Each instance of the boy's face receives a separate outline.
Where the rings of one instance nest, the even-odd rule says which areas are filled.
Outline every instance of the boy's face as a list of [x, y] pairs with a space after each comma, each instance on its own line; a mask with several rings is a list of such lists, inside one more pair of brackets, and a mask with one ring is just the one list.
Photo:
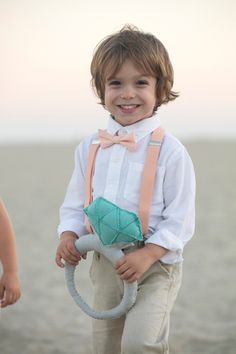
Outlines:
[[128, 58], [123, 64], [118, 72], [112, 77], [107, 80], [105, 86], [105, 107], [110, 112], [117, 122], [124, 126], [133, 124], [141, 120], [152, 116], [156, 102], [156, 78], [146, 75], [137, 68]]

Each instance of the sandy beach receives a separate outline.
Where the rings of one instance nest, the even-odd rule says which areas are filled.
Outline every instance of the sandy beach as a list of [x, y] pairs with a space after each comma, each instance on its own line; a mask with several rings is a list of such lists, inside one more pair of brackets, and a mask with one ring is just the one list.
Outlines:
[[[64, 280], [64, 271], [55, 266], [54, 257], [58, 241], [56, 231], [58, 220], [58, 210], [64, 196], [66, 187], [73, 168], [73, 159], [75, 144], [70, 145], [56, 145], [0, 146], [0, 193], [7, 207], [13, 223], [16, 234], [22, 292], [22, 298], [16, 305], [0, 310], [0, 354], [91, 354], [90, 319], [74, 303], [67, 291]], [[235, 156], [236, 142], [223, 142], [194, 142], [186, 144], [195, 165], [197, 180], [197, 222], [195, 236], [185, 249], [184, 258], [184, 271], [183, 284], [172, 315], [170, 342], [171, 354], [236, 354], [236, 309], [235, 305], [236, 293], [235, 277], [236, 265], [236, 190], [235, 186], [236, 176]], [[88, 272], [91, 256], [79, 268], [79, 286], [84, 297], [91, 301], [92, 289], [88, 276]]]

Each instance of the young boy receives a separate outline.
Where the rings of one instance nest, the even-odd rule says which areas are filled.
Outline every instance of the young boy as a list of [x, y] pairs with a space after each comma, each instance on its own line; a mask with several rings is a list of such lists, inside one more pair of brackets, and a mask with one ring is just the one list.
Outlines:
[[12, 226], [8, 215], [5, 207], [2, 201], [0, 199], [0, 260], [2, 264], [3, 268], [3, 273], [0, 279], [0, 306], [2, 308], [15, 303], [19, 299], [20, 295], [20, 287], [17, 270], [17, 261], [16, 250], [15, 239]]
[[[149, 217], [148, 229], [144, 236], [143, 247], [134, 246], [124, 250], [125, 254], [115, 267], [100, 254], [94, 254], [91, 270], [91, 278], [94, 285], [94, 308], [99, 309], [108, 309], [119, 303], [122, 295], [122, 281], [138, 281], [138, 293], [135, 305], [125, 316], [116, 320], [93, 320], [93, 353], [110, 354], [169, 353], [168, 342], [170, 312], [176, 299], [181, 281], [183, 247], [192, 236], [194, 231], [195, 179], [191, 160], [183, 145], [166, 131], [161, 147]], [[122, 208], [138, 213], [141, 180], [151, 133], [160, 127], [160, 117], [156, 112], [161, 105], [175, 99], [179, 95], [172, 90], [173, 82], [173, 70], [167, 51], [161, 42], [151, 34], [144, 33], [130, 26], [126, 26], [118, 32], [104, 39], [97, 47], [91, 65], [92, 83], [102, 105], [110, 114], [107, 131], [111, 136], [111, 145], [105, 148], [100, 147], [97, 154], [92, 182], [93, 190], [93, 199], [102, 196]], [[94, 139], [102, 140], [101, 133], [92, 135], [82, 141], [75, 152], [75, 168], [60, 213], [61, 221], [59, 226], [60, 242], [56, 254], [56, 263], [63, 268], [65, 261], [75, 266], [82, 258], [74, 245], [75, 239], [86, 233], [85, 218], [83, 211], [85, 196], [85, 177], [89, 148]], [[136, 136], [130, 151], [125, 145], [117, 143], [119, 137], [130, 133]]]

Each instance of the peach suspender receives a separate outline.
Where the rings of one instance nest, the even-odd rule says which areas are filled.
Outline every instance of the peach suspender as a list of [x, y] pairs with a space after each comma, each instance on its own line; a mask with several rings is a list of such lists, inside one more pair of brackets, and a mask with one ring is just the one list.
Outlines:
[[[148, 147], [141, 183], [140, 195], [139, 210], [139, 216], [141, 221], [142, 227], [143, 235], [146, 235], [148, 231], [148, 227], [149, 217], [152, 200], [155, 181], [157, 168], [161, 145], [163, 141], [164, 135], [164, 129], [160, 127], [152, 132]], [[90, 146], [87, 169], [86, 171], [85, 188], [85, 201], [84, 206], [87, 207], [92, 201], [92, 180], [94, 172], [94, 168], [96, 155], [98, 150], [100, 146], [99, 140], [95, 140]], [[91, 227], [87, 219], [86, 224], [89, 233], [93, 231]]]

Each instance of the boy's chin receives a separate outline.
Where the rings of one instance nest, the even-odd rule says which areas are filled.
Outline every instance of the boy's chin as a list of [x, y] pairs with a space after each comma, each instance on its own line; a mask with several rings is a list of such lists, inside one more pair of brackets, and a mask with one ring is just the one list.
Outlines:
[[119, 117], [115, 117], [112, 115], [111, 114], [112, 119], [113, 119], [118, 123], [123, 126], [128, 126], [144, 120], [149, 118], [153, 117], [154, 114], [152, 114], [149, 116], [142, 117], [135, 119], [131, 119], [127, 118], [127, 120], [123, 119], [119, 119]]

